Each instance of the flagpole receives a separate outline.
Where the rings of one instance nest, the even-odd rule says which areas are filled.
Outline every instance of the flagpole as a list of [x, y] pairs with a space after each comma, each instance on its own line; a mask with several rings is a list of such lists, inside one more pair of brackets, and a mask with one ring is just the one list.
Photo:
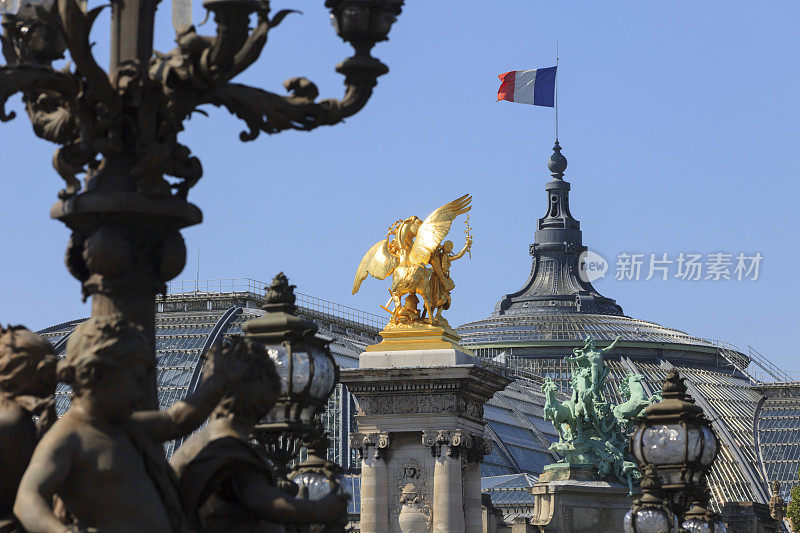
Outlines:
[[557, 80], [558, 70], [557, 70], [559, 58], [558, 47], [558, 40], [556, 46], [556, 65], [555, 88], [555, 102], [554, 100], [555, 108], [555, 139], [558, 143], [558, 112], [557, 89]]

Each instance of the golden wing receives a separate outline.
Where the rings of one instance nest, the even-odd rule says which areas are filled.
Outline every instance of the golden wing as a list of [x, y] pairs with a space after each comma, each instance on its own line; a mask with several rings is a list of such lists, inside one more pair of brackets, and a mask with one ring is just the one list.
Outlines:
[[429, 215], [420, 226], [409, 256], [411, 263], [419, 265], [426, 265], [429, 261], [432, 254], [442, 241], [449, 231], [453, 220], [459, 215], [470, 211], [471, 196], [467, 194], [453, 201], [438, 208]]
[[390, 253], [388, 247], [389, 239], [387, 238], [374, 244], [367, 252], [359, 264], [356, 274], [352, 294], [357, 293], [363, 281], [370, 275], [378, 279], [383, 280], [392, 273], [399, 264], [399, 260], [394, 254]]

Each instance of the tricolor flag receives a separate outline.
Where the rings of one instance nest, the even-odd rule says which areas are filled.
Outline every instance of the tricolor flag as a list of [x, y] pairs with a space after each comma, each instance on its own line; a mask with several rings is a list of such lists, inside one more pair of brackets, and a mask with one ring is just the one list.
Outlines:
[[498, 101], [503, 100], [541, 106], [554, 107], [556, 71], [557, 67], [518, 71], [511, 71], [498, 76], [501, 81], [501, 85], [498, 91]]

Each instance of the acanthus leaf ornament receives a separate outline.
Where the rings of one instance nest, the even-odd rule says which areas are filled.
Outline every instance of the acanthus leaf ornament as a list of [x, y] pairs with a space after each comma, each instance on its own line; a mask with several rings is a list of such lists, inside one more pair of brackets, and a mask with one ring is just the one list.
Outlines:
[[369, 452], [369, 448], [373, 447], [372, 457], [376, 460], [381, 460], [386, 458], [391, 444], [391, 437], [389, 433], [352, 433], [350, 436], [350, 447], [358, 451], [359, 457], [362, 461]]
[[8, 99], [16, 93], [25, 91], [25, 102], [34, 101], [29, 95], [54, 93], [64, 99], [71, 99], [76, 97], [81, 89], [77, 79], [68, 73], [60, 72], [42, 65], [28, 64], [17, 64], [0, 67], [0, 121], [6, 122], [15, 118], [16, 112], [6, 112], [5, 105]]

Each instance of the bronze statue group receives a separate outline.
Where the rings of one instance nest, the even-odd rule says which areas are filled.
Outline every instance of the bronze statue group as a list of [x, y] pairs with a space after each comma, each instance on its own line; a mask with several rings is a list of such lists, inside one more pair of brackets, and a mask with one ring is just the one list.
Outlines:
[[546, 378], [541, 390], [545, 395], [544, 417], [553, 423], [559, 435], [559, 441], [550, 445], [550, 450], [558, 452], [564, 458], [560, 461], [575, 466], [595, 468], [598, 476], [603, 479], [613, 473], [618, 480], [628, 486], [629, 493], [633, 492], [633, 485], [641, 476], [628, 450], [627, 436], [634, 428], [634, 420], [645, 407], [660, 400], [658, 393], [648, 398], [641, 383], [642, 375], [629, 372], [622, 385], [620, 391], [626, 401], [613, 407], [608, 404], [604, 395], [608, 370], [603, 357], [617, 345], [618, 338], [605, 348], [597, 349], [591, 336], [582, 348], [574, 348], [572, 356], [565, 357], [572, 369], [570, 398], [560, 403], [557, 396], [558, 386], [551, 378]]
[[[195, 393], [164, 410], [145, 410], [155, 374], [152, 348], [141, 327], [114, 316], [91, 319], [77, 327], [67, 343], [66, 356], [59, 362], [49, 341], [20, 326], [0, 330], [0, 533], [88, 531], [111, 532], [221, 532], [232, 533], [285, 531], [283, 524], [339, 524], [345, 515], [347, 495], [330, 494], [318, 502], [294, 498], [275, 487], [269, 463], [248, 444], [254, 425], [271, 410], [280, 389], [279, 377], [263, 346], [238, 336], [212, 347], [204, 363], [202, 381]], [[70, 385], [73, 392], [71, 407], [56, 421], [53, 397], [58, 380]], [[167, 463], [162, 443], [191, 434], [208, 419], [208, 425], [188, 438]]]

